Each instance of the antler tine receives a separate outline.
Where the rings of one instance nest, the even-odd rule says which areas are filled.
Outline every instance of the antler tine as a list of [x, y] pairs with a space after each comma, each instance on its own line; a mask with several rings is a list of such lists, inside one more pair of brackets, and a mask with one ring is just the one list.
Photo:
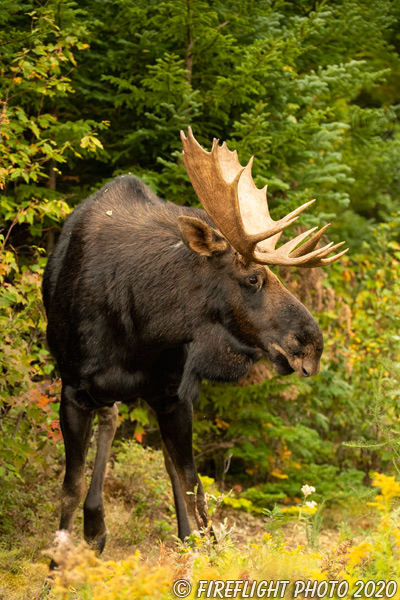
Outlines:
[[[296, 260], [300, 261], [303, 260], [303, 262], [299, 262], [297, 266], [302, 267], [306, 267], [308, 268], [318, 266], [323, 266], [326, 259], [324, 257], [331, 253], [338, 246], [331, 243], [326, 246], [320, 249], [321, 251], [317, 250], [313, 252], [308, 254], [304, 257], [300, 257], [292, 260]], [[339, 244], [342, 245], [342, 243]]]
[[339, 247], [340, 247], [346, 242], [341, 242], [335, 245], [331, 241], [329, 244], [319, 249], [313, 251], [304, 256], [292, 257], [288, 252], [282, 252], [283, 246], [274, 251], [273, 253], [262, 256], [259, 252], [255, 252], [255, 261], [263, 264], [287, 266], [307, 267], [308, 268], [312, 267], [325, 266], [332, 263], [348, 251], [348, 249], [331, 258], [327, 259], [323, 258]]
[[301, 256], [305, 253], [301, 252], [299, 253], [300, 250], [310, 242], [307, 242], [295, 250], [296, 247], [306, 238], [318, 228], [315, 227], [302, 233], [297, 236], [291, 240], [282, 245], [280, 249], [286, 251], [291, 254], [291, 257], [297, 256]]
[[[318, 266], [326, 266], [331, 264], [335, 261], [337, 260], [348, 252], [349, 248], [346, 248], [346, 249], [335, 255], [329, 258], [325, 259], [321, 259], [321, 265], [315, 265]], [[341, 242], [340, 246], [342, 244]]]
[[[304, 256], [307, 253], [315, 249], [319, 241], [328, 228], [329, 228], [330, 224], [324, 226], [306, 242], [297, 248], [294, 245], [295, 250], [291, 254], [292, 257]], [[308, 234], [312, 233], [312, 231], [317, 229], [317, 226], [312, 230], [310, 230], [306, 233]]]
[[284, 218], [289, 218], [296, 217], [308, 207], [316, 201], [315, 199], [312, 199], [294, 210], [290, 213]]
[[277, 249], [275, 247], [282, 231], [295, 222], [302, 211], [316, 201], [311, 199], [278, 221], [274, 221], [270, 216], [267, 201], [266, 186], [261, 190], [255, 186], [251, 173], [253, 156], [245, 168], [239, 163], [236, 150], [231, 152], [224, 141], [220, 147], [218, 138], [213, 140], [211, 152], [205, 151], [196, 140], [189, 126], [187, 138], [182, 130], [181, 137], [184, 149], [183, 158], [189, 177], [202, 205], [221, 232], [247, 262], [257, 262], [263, 264], [314, 266], [329, 264], [344, 254], [344, 251], [329, 259], [324, 258], [339, 246], [332, 243], [320, 249], [315, 248], [328, 226], [324, 226], [307, 241], [299, 246], [307, 236], [314, 232], [317, 228], [301, 234]]
[[[297, 246], [307, 237], [317, 229], [317, 226], [311, 229], [300, 234], [293, 239], [287, 242], [280, 247], [280, 251], [285, 251], [288, 253], [292, 251]], [[277, 242], [279, 238], [277, 237], [270, 240], [263, 241], [258, 244], [257, 249], [259, 251], [268, 253], [269, 252], [275, 251], [275, 247]]]
[[283, 246], [263, 256], [256, 250], [254, 254], [255, 256], [255, 261], [264, 264], [288, 266], [307, 266], [310, 261], [321, 258], [330, 252], [333, 245], [333, 241], [330, 244], [307, 254], [306, 256], [301, 256], [293, 259]]
[[[346, 249], [329, 258], [321, 258], [313, 260], [308, 261], [306, 265], [297, 265], [303, 267], [321, 267], [326, 266], [331, 264], [340, 258], [350, 250], [347, 247]], [[341, 242], [341, 243], [334, 246], [330, 248], [329, 252], [331, 252], [339, 246], [340, 246], [345, 242]]]
[[[278, 249], [273, 251], [276, 255], [275, 262], [273, 263], [271, 258], [268, 254], [268, 250], [263, 251], [267, 254], [261, 255], [257, 250], [257, 256], [259, 260], [265, 264], [283, 264], [290, 266], [308, 267], [323, 266], [330, 264], [342, 256], [348, 249], [333, 257], [333, 260], [323, 258], [343, 245], [346, 242], [341, 242], [335, 245], [331, 242], [320, 249], [314, 250], [318, 242], [329, 226], [331, 224], [327, 224], [311, 237], [308, 241], [296, 248], [303, 240], [317, 229], [317, 226], [300, 234], [293, 239], [287, 242]], [[259, 244], [258, 250], [263, 248], [263, 244]]]

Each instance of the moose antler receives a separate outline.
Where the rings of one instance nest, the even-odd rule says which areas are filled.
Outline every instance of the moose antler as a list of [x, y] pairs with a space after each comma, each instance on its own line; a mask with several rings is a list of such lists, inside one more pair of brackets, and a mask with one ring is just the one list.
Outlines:
[[333, 242], [319, 249], [315, 249], [320, 239], [329, 225], [325, 225], [307, 241], [300, 245], [303, 240], [319, 228], [315, 227], [303, 233], [276, 249], [275, 247], [283, 230], [294, 222], [302, 211], [312, 204], [315, 200], [307, 202], [278, 221], [274, 221], [270, 216], [267, 199], [267, 185], [262, 189], [257, 188], [252, 178], [251, 171], [253, 156], [245, 168], [240, 164], [236, 152], [228, 149], [225, 142], [219, 147], [219, 140], [214, 139], [211, 152], [205, 151], [195, 139], [191, 128], [189, 126], [187, 138], [182, 130], [181, 137], [184, 149], [183, 157], [187, 172], [196, 193], [205, 210], [228, 241], [247, 262], [254, 262], [262, 264], [309, 267], [324, 266], [333, 262], [346, 253], [348, 249], [328, 258], [327, 255], [342, 246], [344, 242], [334, 245]]

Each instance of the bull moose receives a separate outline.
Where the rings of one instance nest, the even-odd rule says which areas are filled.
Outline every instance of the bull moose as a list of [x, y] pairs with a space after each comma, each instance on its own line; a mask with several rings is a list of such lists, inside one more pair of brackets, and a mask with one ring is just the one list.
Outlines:
[[203, 489], [196, 470], [192, 446], [193, 403], [199, 398], [202, 379], [233, 382], [246, 374], [255, 361], [267, 356], [281, 376], [295, 371], [301, 378], [317, 374], [323, 347], [322, 331], [308, 310], [280, 282], [265, 265], [327, 266], [347, 251], [328, 257], [340, 244], [315, 249], [327, 226], [310, 230], [275, 248], [281, 234], [313, 200], [303, 205], [276, 222], [269, 215], [266, 191], [256, 188], [251, 175], [251, 162], [242, 168], [235, 153], [215, 139], [210, 153], [201, 148], [189, 127], [187, 137], [181, 131], [184, 163], [194, 188], [205, 210], [176, 205], [159, 199], [139, 178], [121, 175], [81, 203], [67, 219], [57, 245], [48, 262], [42, 287], [48, 320], [47, 340], [58, 364], [62, 382], [60, 421], [65, 446], [66, 464], [59, 529], [70, 530], [84, 487], [84, 467], [95, 413], [99, 422], [97, 450], [91, 483], [84, 504], [84, 537], [102, 552], [106, 538], [103, 501], [103, 484], [108, 456], [117, 425], [117, 402], [131, 403], [140, 396], [157, 413], [166, 467], [172, 482], [180, 540], [190, 535], [189, 516], [193, 517], [200, 529], [208, 524]]

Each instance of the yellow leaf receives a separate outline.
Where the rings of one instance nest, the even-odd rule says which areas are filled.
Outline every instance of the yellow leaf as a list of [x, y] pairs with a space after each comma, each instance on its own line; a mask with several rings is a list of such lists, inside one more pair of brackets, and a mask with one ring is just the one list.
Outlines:
[[287, 479], [288, 477], [288, 475], [286, 474], [280, 473], [282, 472], [278, 469], [274, 469], [271, 473], [271, 475], [277, 478], [282, 479]]

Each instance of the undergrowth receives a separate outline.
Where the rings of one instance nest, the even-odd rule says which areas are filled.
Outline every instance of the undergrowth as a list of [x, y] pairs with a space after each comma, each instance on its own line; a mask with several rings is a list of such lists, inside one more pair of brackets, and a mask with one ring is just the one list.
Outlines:
[[[218, 538], [218, 545], [213, 544], [207, 532], [193, 532], [188, 545], [181, 544], [173, 534], [175, 530], [171, 488], [164, 470], [161, 452], [143, 448], [140, 444], [132, 442], [120, 445], [107, 475], [106, 492], [106, 519], [109, 530], [109, 539], [102, 559], [95, 555], [82, 540], [80, 510], [77, 516], [74, 535], [57, 532], [55, 545], [48, 551], [56, 526], [56, 514], [45, 520], [34, 516], [34, 508], [31, 503], [24, 512], [24, 495], [19, 505], [17, 496], [12, 498], [20, 536], [9, 539], [11, 527], [0, 550], [0, 597], [9, 600], [112, 600], [174, 598], [172, 587], [175, 581], [185, 578], [193, 588], [189, 598], [197, 597], [199, 582], [238, 580], [253, 585], [254, 581], [286, 580], [290, 582], [282, 597], [293, 597], [297, 581], [315, 582], [342, 581], [349, 586], [345, 597], [352, 597], [357, 581], [393, 581], [400, 583], [400, 540], [399, 511], [400, 483], [393, 477], [374, 473], [372, 489], [366, 489], [362, 498], [353, 497], [353, 517], [343, 512], [340, 503], [333, 519], [332, 510], [319, 500], [318, 491], [306, 483], [297, 493], [304, 498], [297, 504], [266, 509], [252, 518], [246, 511], [234, 509], [228, 504], [233, 494], [222, 496], [211, 478], [202, 478], [209, 495], [209, 510]], [[51, 583], [47, 582], [49, 554], [57, 559], [60, 567]], [[57, 502], [57, 489], [60, 482], [55, 480], [46, 499], [46, 506]], [[37, 508], [44, 495], [44, 483], [37, 481]], [[334, 519], [335, 531], [325, 544], [327, 524], [332, 527]], [[244, 538], [237, 536], [245, 520], [249, 519]], [[392, 597], [400, 598], [400, 592]]]
[[[263, 534], [257, 543], [248, 544], [242, 548], [235, 547], [230, 536], [226, 531], [218, 545], [208, 544], [205, 535], [192, 536], [190, 547], [181, 544], [175, 549], [168, 549], [161, 543], [157, 561], [146, 561], [138, 552], [120, 561], [104, 561], [96, 557], [83, 543], [75, 547], [66, 532], [59, 532], [57, 544], [50, 553], [59, 563], [60, 567], [55, 575], [54, 584], [48, 596], [49, 600], [115, 600], [157, 598], [174, 598], [173, 587], [174, 581], [183, 580], [192, 588], [189, 598], [206, 597], [209, 581], [227, 582], [234, 581], [248, 582], [248, 588], [254, 582], [287, 581], [287, 587], [284, 594], [277, 597], [290, 598], [300, 590], [302, 580], [318, 583], [335, 581], [342, 583], [341, 592], [347, 588], [347, 593], [338, 597], [351, 597], [362, 588], [361, 581], [394, 581], [387, 589], [388, 597], [400, 598], [400, 591], [391, 595], [400, 580], [400, 529], [398, 520], [399, 510], [394, 501], [400, 497], [400, 484], [395, 478], [375, 473], [372, 485], [381, 491], [370, 505], [375, 507], [379, 515], [378, 527], [362, 539], [350, 540], [337, 544], [329, 553], [322, 554], [302, 545], [290, 547], [270, 533]], [[368, 597], [370, 588], [365, 588], [366, 595], [361, 591], [360, 597]], [[225, 583], [231, 590], [232, 584]]]

